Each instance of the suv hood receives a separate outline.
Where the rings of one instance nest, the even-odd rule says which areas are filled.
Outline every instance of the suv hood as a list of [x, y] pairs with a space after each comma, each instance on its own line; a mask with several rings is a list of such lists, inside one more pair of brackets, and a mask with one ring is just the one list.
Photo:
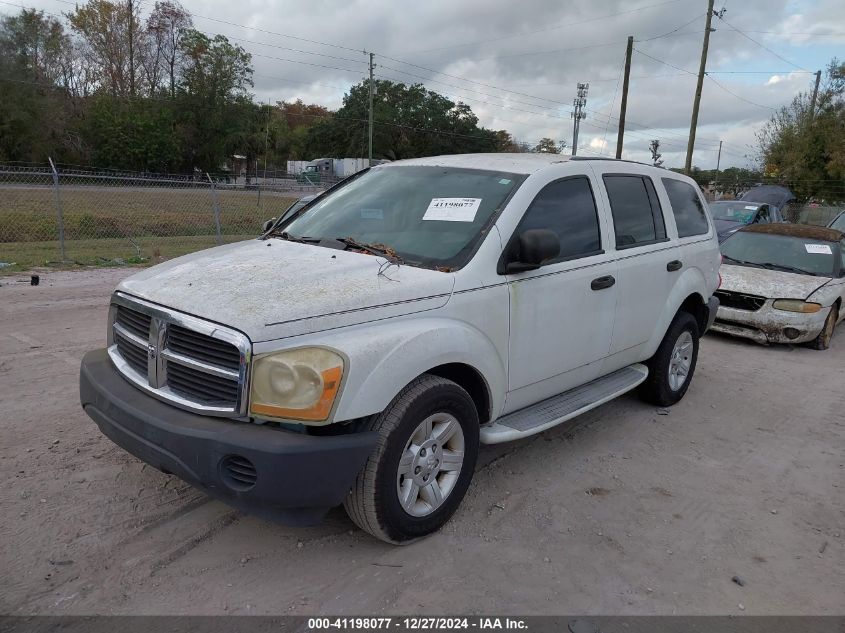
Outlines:
[[169, 308], [238, 329], [257, 342], [293, 336], [438, 308], [446, 304], [454, 287], [454, 275], [405, 265], [393, 266], [379, 274], [384, 259], [376, 256], [275, 239], [255, 240], [222, 246], [181, 257], [143, 271], [120, 282], [118, 290]]
[[773, 299], [781, 298], [800, 299], [806, 299], [816, 290], [831, 280], [827, 277], [797, 274], [788, 272], [736, 265], [723, 264], [720, 269], [722, 279], [721, 290], [761, 296]]

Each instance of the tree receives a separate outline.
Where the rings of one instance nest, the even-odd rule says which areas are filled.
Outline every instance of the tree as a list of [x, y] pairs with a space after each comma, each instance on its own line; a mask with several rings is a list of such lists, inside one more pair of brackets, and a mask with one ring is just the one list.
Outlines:
[[536, 153], [548, 153], [559, 154], [565, 149], [567, 145], [565, 141], [561, 141], [557, 142], [550, 138], [544, 137], [529, 151]]
[[264, 125], [267, 117], [262, 117], [260, 107], [254, 104], [248, 91], [252, 86], [251, 56], [239, 46], [231, 44], [228, 39], [220, 35], [211, 38], [195, 30], [185, 32], [181, 43], [184, 66], [176, 100], [180, 111], [180, 128], [183, 134], [183, 146], [186, 151], [184, 169], [197, 167], [214, 172], [234, 153], [244, 154], [250, 162], [264, 146]]
[[796, 96], [790, 104], [777, 111], [758, 135], [761, 156], [766, 174], [789, 186], [799, 198], [817, 197], [839, 200], [845, 199], [845, 148], [842, 140], [845, 136], [845, 65], [834, 58], [827, 68], [825, 83], [820, 87], [815, 113], [811, 111], [811, 95], [806, 91]]
[[[478, 120], [468, 105], [453, 101], [418, 84], [410, 85], [377, 79], [374, 86], [374, 157], [394, 160], [404, 158], [454, 153], [496, 151], [498, 146], [496, 132], [478, 127]], [[351, 88], [344, 98], [343, 105], [331, 119], [318, 123], [309, 129], [304, 151], [313, 156], [362, 156], [366, 153], [369, 86], [365, 80]]]
[[170, 0], [156, 1], [153, 10], [147, 20], [142, 61], [151, 95], [161, 91], [164, 78], [168, 79], [168, 92], [171, 98], [175, 98], [177, 82], [181, 73], [184, 54], [182, 46], [183, 38], [193, 28], [191, 16], [178, 2]]
[[662, 155], [659, 150], [660, 146], [660, 141], [657, 139], [655, 139], [650, 142], [649, 148], [652, 156], [653, 165], [656, 167], [659, 167], [663, 165], [663, 161], [661, 158]]
[[66, 15], [72, 29], [82, 40], [85, 57], [94, 70], [101, 86], [115, 96], [135, 96], [137, 89], [135, 73], [137, 52], [141, 49], [141, 41], [140, 30], [135, 26], [141, 21], [138, 2], [125, 2], [115, 3], [108, 0], [89, 0], [86, 5], [79, 6], [72, 12]]
[[70, 40], [59, 21], [45, 16], [43, 11], [23, 9], [18, 15], [0, 18], [0, 156], [6, 160], [38, 160], [48, 154], [58, 157], [65, 131], [67, 93], [60, 86], [69, 79], [67, 66], [72, 49]]

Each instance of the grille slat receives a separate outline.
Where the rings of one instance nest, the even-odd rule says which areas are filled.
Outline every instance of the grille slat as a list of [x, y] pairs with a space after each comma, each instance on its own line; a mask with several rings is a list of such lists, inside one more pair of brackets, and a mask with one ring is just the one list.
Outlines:
[[232, 345], [214, 338], [191, 331], [179, 326], [173, 325], [168, 328], [167, 347], [173, 351], [229, 369], [236, 370], [240, 368], [240, 351]]
[[116, 321], [128, 330], [145, 340], [148, 339], [151, 323], [151, 317], [122, 306], [118, 306], [117, 311], [117, 316]]
[[766, 301], [766, 297], [745, 294], [737, 292], [724, 290], [717, 290], [714, 294], [720, 300], [720, 305], [731, 308], [749, 311], [756, 311], [762, 308]]
[[167, 373], [167, 383], [173, 389], [189, 397], [208, 402], [233, 402], [237, 399], [238, 391], [238, 386], [236, 382], [222, 379], [188, 368], [169, 363]]
[[147, 375], [147, 356], [145, 351], [118, 335], [115, 340], [119, 353], [134, 370], [143, 375]]

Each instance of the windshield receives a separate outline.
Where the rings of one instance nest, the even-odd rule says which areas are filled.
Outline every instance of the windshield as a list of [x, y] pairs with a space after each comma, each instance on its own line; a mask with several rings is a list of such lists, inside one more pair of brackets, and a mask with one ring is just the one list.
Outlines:
[[748, 224], [752, 222], [760, 205], [751, 204], [741, 201], [721, 201], [708, 204], [714, 219], [735, 222], [743, 224]]
[[279, 229], [295, 239], [307, 238], [315, 243], [350, 238], [360, 244], [374, 245], [394, 253], [407, 263], [434, 267], [457, 268], [467, 262], [492, 222], [496, 213], [524, 179], [523, 175], [483, 170], [420, 166], [387, 166], [374, 168], [326, 195], [289, 224]]
[[832, 228], [840, 231], [845, 232], [845, 212], [843, 212], [830, 224], [830, 228]]
[[725, 263], [756, 266], [789, 272], [829, 277], [834, 276], [835, 266], [834, 253], [838, 252], [839, 244], [803, 238], [746, 231], [739, 231], [722, 243], [721, 248]]

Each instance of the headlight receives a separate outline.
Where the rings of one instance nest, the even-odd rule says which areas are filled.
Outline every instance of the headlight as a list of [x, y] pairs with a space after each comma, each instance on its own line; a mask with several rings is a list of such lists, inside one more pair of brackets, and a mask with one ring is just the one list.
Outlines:
[[344, 366], [344, 359], [335, 352], [321, 348], [305, 348], [261, 355], [254, 358], [252, 366], [251, 383], [250, 412], [260, 417], [302, 420], [307, 421], [327, 421], [340, 387]]
[[773, 302], [773, 307], [776, 309], [793, 312], [806, 313], [816, 313], [820, 311], [823, 306], [817, 303], [807, 302], [801, 300], [783, 299], [778, 299]]

